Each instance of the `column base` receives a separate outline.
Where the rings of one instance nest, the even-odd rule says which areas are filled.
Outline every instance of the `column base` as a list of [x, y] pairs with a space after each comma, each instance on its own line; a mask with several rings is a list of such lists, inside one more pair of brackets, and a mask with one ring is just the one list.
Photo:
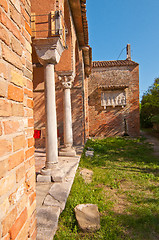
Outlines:
[[76, 156], [76, 152], [74, 148], [70, 147], [63, 147], [65, 148], [61, 148], [59, 152], [59, 156], [68, 156], [72, 157]]
[[55, 168], [49, 169], [44, 167], [41, 171], [41, 173], [37, 175], [37, 182], [62, 182], [64, 180], [65, 174], [58, 166], [53, 167]]

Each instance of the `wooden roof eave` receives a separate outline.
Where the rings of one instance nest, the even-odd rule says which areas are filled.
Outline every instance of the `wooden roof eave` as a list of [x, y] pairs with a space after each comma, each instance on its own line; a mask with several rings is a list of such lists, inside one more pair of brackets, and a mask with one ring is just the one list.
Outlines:
[[82, 18], [81, 5], [81, 4], [80, 0], [69, 0], [69, 2], [71, 10], [74, 23], [75, 27], [78, 40], [79, 44], [80, 48], [81, 47], [85, 46], [84, 33]]

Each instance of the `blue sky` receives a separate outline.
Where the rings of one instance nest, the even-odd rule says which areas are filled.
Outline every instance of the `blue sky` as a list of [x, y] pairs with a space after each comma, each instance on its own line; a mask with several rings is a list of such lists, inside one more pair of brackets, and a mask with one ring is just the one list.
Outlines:
[[[89, 29], [89, 43], [93, 50], [93, 61], [98, 60], [117, 60], [120, 54], [122, 49], [129, 43], [131, 44], [131, 52], [132, 60], [138, 62], [140, 66], [140, 98], [150, 85], [152, 85], [156, 77], [159, 77], [159, 0], [87, 0], [87, 14]], [[126, 50], [124, 50], [121, 55], [119, 59], [126, 59]]]

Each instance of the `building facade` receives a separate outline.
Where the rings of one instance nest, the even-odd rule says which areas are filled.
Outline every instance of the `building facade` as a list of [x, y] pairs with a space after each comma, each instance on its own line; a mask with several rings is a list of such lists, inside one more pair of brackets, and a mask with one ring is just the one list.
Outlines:
[[93, 62], [92, 72], [89, 78], [88, 83], [88, 119], [89, 137], [95, 137], [126, 136], [134, 137], [138, 137], [140, 134], [139, 104], [139, 65], [135, 62], [130, 59], [132, 58], [127, 58], [126, 60], [108, 61], [99, 61]]
[[[46, 165], [43, 174], [48, 177], [48, 170], [52, 169], [58, 162], [58, 152], [57, 137], [63, 146], [61, 154], [70, 154], [75, 155], [75, 151], [72, 147], [73, 144], [84, 144], [86, 138], [85, 133], [85, 79], [89, 77], [91, 66], [91, 49], [88, 44], [88, 28], [86, 16], [86, 2], [77, 0], [48, 0], [46, 5], [45, 1], [34, 0], [4, 0], [0, 2], [0, 162], [1, 166], [0, 175], [0, 238], [4, 240], [11, 239], [36, 239], [36, 200], [35, 185], [36, 181], [35, 176], [34, 141], [33, 134], [36, 138], [35, 147], [46, 147]], [[38, 131], [34, 133], [34, 128]]]
[[[53, 172], [58, 164], [58, 155], [72, 156], [76, 155], [73, 145], [83, 145], [89, 137], [118, 135], [127, 134], [131, 136], [139, 136], [139, 65], [129, 59], [121, 61], [94, 62], [92, 66], [92, 51], [88, 43], [88, 27], [86, 15], [86, 0], [47, 0], [47, 4], [42, 0], [1, 0], [0, 5], [0, 214], [0, 239], [5, 240], [13, 239], [18, 240], [36, 239], [36, 196], [35, 187], [36, 183], [35, 170], [34, 148], [46, 148], [46, 164], [39, 177], [40, 181], [53, 181]], [[58, 146], [62, 146], [59, 153]]]

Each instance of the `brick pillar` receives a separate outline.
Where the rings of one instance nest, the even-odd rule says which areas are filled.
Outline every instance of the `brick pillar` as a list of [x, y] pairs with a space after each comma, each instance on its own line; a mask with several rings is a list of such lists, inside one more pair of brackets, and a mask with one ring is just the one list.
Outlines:
[[31, 56], [32, 50], [31, 45], [30, 12], [30, 1], [23, 1], [19, 0], [13, 1], [5, 0], [0, 2], [0, 239], [36, 239], [36, 222], [35, 211], [36, 207], [35, 178], [34, 144], [33, 135], [34, 131], [33, 127], [34, 123], [33, 118], [33, 104], [32, 63]]

